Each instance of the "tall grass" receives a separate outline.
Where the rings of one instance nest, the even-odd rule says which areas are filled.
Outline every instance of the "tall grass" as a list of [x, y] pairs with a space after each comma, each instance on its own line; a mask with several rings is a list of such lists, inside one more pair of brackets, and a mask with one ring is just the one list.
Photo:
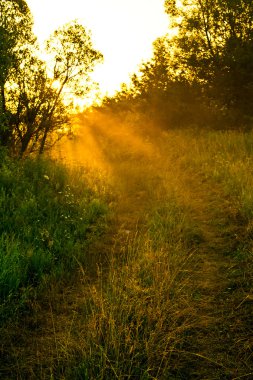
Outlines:
[[[152, 183], [152, 173], [160, 174], [156, 170], [156, 160], [151, 164], [146, 163], [150, 173], [141, 168], [141, 161], [135, 167], [135, 171], [139, 169], [141, 178], [146, 176], [146, 190], [152, 205], [146, 221], [147, 232], [139, 231], [128, 241], [122, 253], [123, 257], [112, 260], [106, 280], [99, 272], [97, 283], [90, 287], [86, 313], [86, 332], [83, 336], [83, 344], [80, 348], [82, 358], [71, 370], [71, 376], [78, 379], [179, 379], [188, 378], [191, 369], [187, 367], [182, 356], [195, 355], [208, 366], [212, 359], [199, 355], [187, 345], [187, 339], [200, 323], [194, 303], [200, 296], [194, 286], [199, 261], [204, 259], [194, 252], [204, 239], [196, 223], [202, 223], [202, 230], [206, 223], [220, 223], [220, 216], [215, 220], [206, 222], [210, 215], [202, 215], [200, 212], [209, 210], [212, 204], [201, 205], [201, 202], [213, 201], [213, 195], [203, 194], [207, 190], [211, 192], [214, 187], [224, 201], [224, 210], [214, 210], [209, 213], [215, 218], [215, 213], [226, 214], [227, 198], [231, 198], [228, 206], [234, 208], [227, 213], [228, 220], [234, 214], [234, 219], [231, 223], [238, 227], [240, 223], [239, 216], [245, 218], [245, 231], [250, 222], [253, 207], [249, 200], [252, 192], [252, 154], [251, 143], [253, 136], [232, 132], [208, 132], [200, 133], [180, 131], [164, 133], [160, 152], [163, 162], [159, 168], [164, 170], [157, 183]], [[232, 285], [235, 271], [239, 282], [238, 289], [230, 305], [244, 292], [249, 290], [249, 285], [252, 281], [251, 271], [234, 263], [232, 268], [226, 275]], [[238, 248], [246, 258], [246, 246], [251, 238], [247, 235], [247, 242], [242, 241]], [[201, 208], [197, 212], [199, 220], [191, 218], [191, 208]], [[123, 163], [125, 173], [130, 173], [134, 166]], [[224, 363], [219, 376], [225, 376], [227, 363]], [[228, 239], [233, 239], [233, 235], [224, 237], [224, 250]], [[201, 190], [202, 183], [207, 181], [209, 185]], [[194, 184], [195, 189], [189, 191], [186, 187]], [[220, 366], [213, 360], [213, 370]], [[191, 199], [190, 195], [197, 192], [196, 199]], [[203, 317], [203, 323], [208, 325], [208, 320]], [[252, 268], [252, 247], [251, 260], [248, 268]], [[202, 195], [203, 199], [198, 199], [197, 194]], [[206, 243], [205, 250], [209, 249]]]
[[89, 303], [86, 332], [83, 338], [82, 354], [83, 358], [73, 371], [72, 376], [79, 379], [113, 379], [136, 378], [140, 379], [171, 378], [179, 372], [180, 368], [175, 368], [173, 358], [183, 343], [183, 337], [195, 323], [194, 313], [189, 303], [188, 283], [190, 278], [189, 271], [190, 266], [194, 267], [194, 258], [188, 247], [188, 243], [184, 236], [185, 230], [188, 237], [188, 227], [184, 211], [179, 207], [175, 207], [175, 200], [171, 200], [172, 210], [167, 214], [167, 204], [164, 210], [153, 210], [149, 223], [149, 230], [144, 234], [136, 234], [129, 240], [122, 257], [111, 261], [108, 275], [105, 280], [99, 273], [97, 284], [90, 287]]
[[[253, 174], [252, 169], [253, 165], [253, 132], [244, 133], [233, 131], [214, 132], [210, 131], [208, 132], [198, 132], [195, 136], [192, 132], [183, 137], [183, 132], [175, 136], [177, 142], [182, 149], [184, 156], [184, 167], [194, 171], [200, 172], [207, 178], [211, 178], [222, 185], [225, 193], [229, 196], [234, 196], [238, 210], [246, 219], [250, 220], [253, 215], [253, 197], [252, 193], [253, 181]], [[187, 144], [189, 149], [183, 148], [182, 143]]]
[[0, 173], [0, 298], [2, 305], [13, 299], [18, 299], [22, 304], [22, 300], [29, 293], [29, 289], [42, 286], [52, 277], [64, 279], [77, 267], [77, 262], [84, 264], [90, 260], [86, 253], [88, 245], [101, 234], [106, 224], [106, 216], [108, 209], [105, 202], [104, 195], [93, 189], [89, 186], [85, 170], [81, 168], [72, 171], [60, 164], [46, 159], [27, 159], [23, 161], [17, 161], [5, 156], [1, 163]]
[[[70, 374], [65, 374], [66, 378], [85, 379], [133, 379], [175, 378], [180, 371], [173, 358], [177, 356], [187, 334], [195, 323], [195, 312], [189, 302], [192, 296], [189, 284], [191, 280], [191, 272], [195, 266], [194, 241], [199, 233], [195, 225], [189, 218], [188, 209], [178, 203], [176, 191], [180, 185], [179, 174], [169, 164], [169, 170], [166, 156], [160, 154], [159, 149], [148, 142], [143, 141], [137, 152], [132, 152], [132, 145], [127, 149], [123, 140], [119, 142], [113, 150], [113, 158], [109, 147], [108, 152], [114, 177], [115, 189], [119, 194], [119, 232], [118, 241], [106, 275], [99, 271], [97, 281], [90, 286], [85, 298], [84, 327], [79, 344], [79, 357], [75, 366], [69, 367]], [[138, 139], [133, 137], [134, 142]]]
[[[253, 133], [196, 131], [155, 132], [148, 139], [137, 145], [136, 152], [127, 150], [126, 146], [132, 138], [124, 145], [125, 139], [103, 140], [103, 153], [110, 163], [114, 190], [118, 195], [115, 211], [122, 213], [114, 218], [119, 232], [114, 231], [113, 241], [105, 249], [113, 251], [105, 268], [97, 264], [97, 276], [87, 283], [85, 275], [89, 270], [87, 264], [91, 259], [86, 252], [87, 245], [102, 232], [106, 221], [106, 193], [98, 177], [88, 176], [84, 169], [68, 173], [63, 167], [44, 160], [36, 161], [28, 160], [18, 164], [6, 159], [1, 168], [1, 211], [3, 222], [1, 244], [3, 254], [1, 266], [2, 299], [6, 302], [12, 297], [19, 297], [45, 281], [50, 276], [63, 276], [68, 269], [83, 268], [82, 297], [79, 292], [76, 309], [67, 312], [68, 324], [58, 323], [52, 312], [53, 329], [47, 341], [51, 355], [49, 366], [47, 357], [40, 357], [31, 369], [23, 368], [23, 374], [31, 373], [35, 377], [58, 379], [153, 379], [232, 378], [231, 372], [244, 376], [251, 368], [247, 337], [247, 310], [241, 313], [241, 304], [246, 305], [252, 291], [252, 234]], [[226, 265], [227, 256], [221, 260], [223, 267], [213, 263], [198, 277], [206, 261], [218, 258], [222, 253], [237, 257]], [[192, 342], [197, 334], [210, 357], [205, 357]], [[218, 291], [214, 284], [216, 280], [228, 287]], [[238, 239], [237, 252], [229, 242]], [[200, 287], [206, 275], [209, 288]], [[243, 358], [243, 364], [235, 362], [234, 358]], [[226, 342], [216, 341], [217, 336], [225, 338]], [[236, 330], [237, 320], [242, 331]], [[218, 345], [209, 349], [210, 342]], [[216, 194], [220, 199], [215, 203]], [[227, 342], [235, 344], [231, 348]], [[190, 369], [192, 363], [197, 366]]]

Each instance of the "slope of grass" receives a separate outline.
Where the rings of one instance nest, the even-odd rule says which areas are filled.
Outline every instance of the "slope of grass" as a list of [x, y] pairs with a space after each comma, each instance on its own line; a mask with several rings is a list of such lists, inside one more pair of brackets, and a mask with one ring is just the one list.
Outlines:
[[[172, 136], [175, 144], [179, 144], [178, 148], [180, 149], [180, 145], [184, 153], [185, 168], [187, 167], [194, 172], [201, 172], [207, 178], [211, 177], [215, 181], [221, 183], [225, 193], [229, 196], [235, 196], [236, 205], [242, 216], [249, 220], [252, 218], [253, 202], [252, 194], [253, 178], [252, 174], [253, 152], [253, 132], [241, 133], [236, 131], [214, 132], [210, 131], [204, 132], [197, 131], [195, 135], [192, 131], [186, 135], [184, 139], [181, 133]], [[183, 144], [188, 144], [188, 151], [186, 148]]]
[[88, 186], [85, 170], [71, 170], [58, 163], [44, 159], [27, 159], [23, 161], [13, 160], [5, 156], [1, 163], [0, 172], [0, 282], [1, 318], [7, 315], [5, 305], [14, 300], [20, 307], [29, 298], [29, 294], [33, 294], [34, 289], [46, 286], [50, 278], [65, 279], [76, 269], [78, 261], [84, 265], [89, 259], [86, 252], [89, 244], [101, 234], [106, 224], [107, 207], [102, 194], [98, 194]]

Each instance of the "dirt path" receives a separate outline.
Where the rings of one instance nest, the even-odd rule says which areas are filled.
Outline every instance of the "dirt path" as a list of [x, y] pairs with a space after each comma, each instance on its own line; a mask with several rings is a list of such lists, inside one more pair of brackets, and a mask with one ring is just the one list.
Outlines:
[[[197, 316], [196, 327], [191, 330], [190, 336], [186, 339], [183, 349], [181, 376], [185, 373], [185, 379], [234, 379], [250, 372], [250, 363], [244, 355], [245, 354], [243, 345], [241, 332], [242, 326], [238, 310], [235, 310], [238, 305], [239, 301], [233, 292], [233, 282], [231, 274], [237, 265], [231, 256], [238, 244], [237, 237], [240, 233], [240, 229], [236, 224], [232, 200], [224, 200], [224, 195], [220, 186], [213, 183], [202, 182], [200, 178], [195, 177], [189, 187], [189, 194], [192, 218], [197, 225], [202, 235], [202, 241], [197, 244], [196, 256], [198, 260], [198, 264], [192, 276], [193, 298], [193, 303]], [[250, 379], [253, 374], [242, 377]]]

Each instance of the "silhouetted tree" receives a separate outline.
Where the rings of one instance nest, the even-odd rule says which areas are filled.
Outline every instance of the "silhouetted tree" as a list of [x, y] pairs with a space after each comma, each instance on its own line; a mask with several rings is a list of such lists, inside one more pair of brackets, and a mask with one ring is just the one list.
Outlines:
[[93, 49], [90, 35], [83, 26], [74, 21], [55, 31], [47, 43], [47, 49], [50, 59], [49, 68], [39, 57], [36, 40], [32, 32], [32, 18], [25, 1], [7, 1], [0, 4], [1, 17], [0, 24], [1, 41], [0, 47], [2, 55], [0, 59], [0, 84], [1, 90], [0, 107], [0, 131], [1, 145], [8, 145], [22, 156], [26, 152], [37, 151], [41, 154], [46, 147], [51, 145], [62, 135], [56, 133], [64, 130], [69, 125], [68, 106], [71, 102], [66, 99], [65, 89], [73, 96], [84, 96], [90, 89], [91, 83], [89, 75], [97, 62], [101, 61], [102, 57], [101, 53]]
[[[12, 149], [18, 150], [21, 156], [26, 152], [39, 151], [44, 134], [46, 129], [48, 133], [47, 138], [50, 134], [50, 145], [57, 139], [56, 131], [65, 127], [68, 123], [67, 107], [63, 104], [61, 99], [58, 98], [56, 103], [57, 93], [53, 86], [53, 80], [47, 77], [46, 68], [46, 64], [37, 57], [34, 52], [27, 49], [26, 51], [22, 50], [22, 54], [23, 60], [21, 69], [14, 70], [8, 81], [8, 89], [6, 92], [6, 106], [10, 113], [9, 124], [9, 129], [12, 133], [11, 138], [11, 143]], [[52, 113], [52, 104], [55, 105]]]
[[200, 111], [200, 90], [198, 85], [195, 81], [188, 82], [175, 68], [174, 58], [172, 52], [172, 47], [167, 35], [156, 40], [153, 45], [153, 55], [151, 59], [141, 65], [139, 69], [139, 73], [132, 76], [130, 86], [125, 88], [112, 99], [107, 99], [106, 104], [104, 101], [104, 106], [110, 107], [117, 111], [121, 112], [125, 110], [139, 113], [143, 119], [144, 117], [156, 122], [161, 126], [167, 128], [171, 128], [196, 124]]
[[178, 31], [178, 35], [173, 38], [174, 63], [188, 81], [195, 80], [200, 83], [205, 94], [219, 107], [229, 111], [239, 110], [241, 115], [253, 116], [251, 101], [253, 94], [253, 2], [249, 0], [190, 0], [180, 2], [165, 0], [165, 8]]
[[90, 35], [83, 26], [75, 21], [67, 24], [55, 31], [47, 43], [47, 51], [51, 57], [51, 69], [53, 68], [52, 76], [58, 83], [58, 88], [53, 99], [51, 97], [51, 106], [48, 110], [47, 119], [43, 121], [44, 131], [41, 141], [40, 148], [40, 153], [43, 152], [46, 140], [51, 127], [52, 119], [55, 114], [65, 87], [75, 96], [83, 96], [89, 92], [90, 88], [90, 78], [89, 74], [93, 71], [95, 64], [102, 61], [103, 55], [93, 48]]

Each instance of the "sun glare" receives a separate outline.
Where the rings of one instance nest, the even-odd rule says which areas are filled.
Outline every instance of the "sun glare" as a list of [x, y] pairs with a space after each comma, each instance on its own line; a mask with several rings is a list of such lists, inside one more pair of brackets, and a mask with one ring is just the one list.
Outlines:
[[63, 24], [74, 19], [78, 19], [88, 30], [91, 30], [94, 47], [100, 51], [104, 56], [104, 63], [95, 68], [92, 78], [99, 83], [101, 93], [110, 95], [120, 88], [121, 83], [129, 81], [130, 74], [137, 70], [139, 64], [144, 60], [149, 58], [152, 53], [152, 43], [158, 37], [165, 34], [168, 30], [168, 17], [164, 11], [164, 0], [72, 0], [71, 2], [59, 0], [26, 0], [34, 17], [34, 31], [42, 46], [44, 40], [46, 40], [53, 31]]
[[58, 89], [60, 88], [61, 84], [59, 80], [54, 80], [52, 86], [53, 88]]

